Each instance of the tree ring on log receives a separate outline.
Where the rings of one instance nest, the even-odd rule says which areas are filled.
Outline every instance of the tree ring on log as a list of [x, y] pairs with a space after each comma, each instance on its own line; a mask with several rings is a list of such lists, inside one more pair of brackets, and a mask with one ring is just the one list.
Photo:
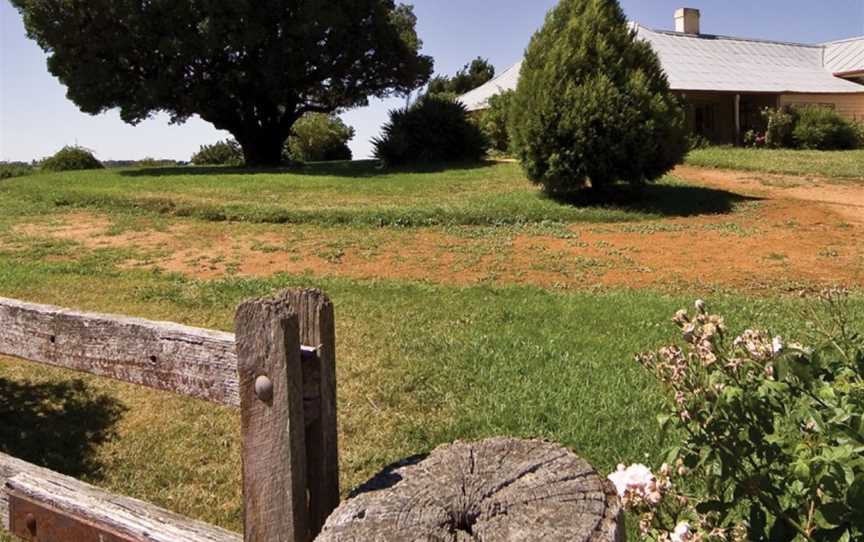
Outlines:
[[621, 520], [621, 506], [613, 486], [588, 463], [565, 448], [543, 441], [496, 438], [474, 443], [459, 442], [440, 447], [427, 456], [405, 460], [387, 468], [361, 487], [328, 518], [318, 542], [419, 541], [581, 541], [614, 542], [623, 540], [624, 532]]

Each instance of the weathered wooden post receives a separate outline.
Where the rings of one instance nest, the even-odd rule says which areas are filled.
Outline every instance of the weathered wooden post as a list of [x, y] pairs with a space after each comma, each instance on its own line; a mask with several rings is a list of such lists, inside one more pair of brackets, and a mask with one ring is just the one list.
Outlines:
[[238, 307], [235, 324], [240, 390], [244, 492], [244, 538], [246, 542], [306, 542], [319, 532], [326, 518], [338, 504], [339, 498], [335, 386], [335, 339], [332, 302], [319, 290], [289, 290], [273, 298], [248, 301]]

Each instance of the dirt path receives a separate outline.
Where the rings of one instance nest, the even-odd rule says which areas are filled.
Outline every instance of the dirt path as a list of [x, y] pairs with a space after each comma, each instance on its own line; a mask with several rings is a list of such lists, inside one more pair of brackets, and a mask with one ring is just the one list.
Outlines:
[[813, 179], [680, 167], [674, 175], [688, 182], [762, 199], [734, 213], [625, 224], [574, 225], [558, 232], [472, 228], [451, 229], [360, 229], [305, 226], [266, 226], [178, 221], [162, 231], [146, 226], [114, 235], [108, 216], [84, 214], [67, 215], [52, 223], [23, 225], [15, 230], [22, 236], [72, 240], [90, 249], [111, 248], [131, 249], [137, 252], [122, 265], [128, 268], [155, 268], [201, 278], [214, 278], [227, 275], [262, 276], [284, 273], [360, 278], [395, 278], [465, 285], [486, 282], [498, 284], [533, 284], [546, 287], [579, 288], [602, 286], [652, 287], [667, 289], [715, 287], [778, 290], [838, 283], [854, 286], [864, 286], [864, 185], [839, 184]]

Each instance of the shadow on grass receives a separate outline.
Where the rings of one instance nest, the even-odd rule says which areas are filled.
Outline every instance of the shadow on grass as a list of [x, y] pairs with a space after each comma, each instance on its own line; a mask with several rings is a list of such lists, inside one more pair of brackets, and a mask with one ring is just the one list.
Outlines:
[[256, 168], [209, 166], [189, 166], [130, 169], [119, 172], [120, 176], [137, 177], [149, 177], [195, 175], [207, 176], [228, 175], [257, 175], [261, 174], [274, 175], [284, 174], [291, 175], [327, 176], [353, 178], [371, 178], [403, 173], [436, 173], [447, 171], [471, 170], [492, 167], [497, 163], [490, 161], [467, 163], [453, 163], [429, 164], [406, 167], [384, 167], [376, 160], [357, 160], [355, 161], [321, 162], [274, 168]]
[[396, 471], [402, 468], [419, 464], [427, 458], [429, 454], [420, 454], [399, 461], [386, 467], [372, 478], [349, 493], [349, 499], [365, 493], [369, 493], [386, 489], [393, 487], [403, 480], [402, 476]]
[[734, 211], [736, 206], [749, 201], [760, 201], [760, 198], [745, 196], [731, 192], [704, 187], [676, 184], [647, 185], [637, 189], [621, 186], [602, 191], [584, 190], [563, 194], [547, 195], [543, 196], [559, 203], [580, 207], [592, 207], [613, 208], [659, 215], [666, 217], [685, 217], [715, 214], [726, 214]]
[[109, 396], [97, 393], [81, 380], [56, 383], [22, 383], [0, 378], [0, 452], [50, 469], [74, 477], [99, 478], [101, 466], [95, 456], [97, 446], [115, 437], [114, 427], [126, 409], [120, 402]]

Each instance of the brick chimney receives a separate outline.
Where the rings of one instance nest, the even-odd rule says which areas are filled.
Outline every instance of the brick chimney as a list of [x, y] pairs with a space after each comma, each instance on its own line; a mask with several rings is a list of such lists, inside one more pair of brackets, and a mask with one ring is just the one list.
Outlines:
[[699, 9], [686, 8], [682, 8], [675, 11], [675, 30], [678, 32], [697, 35], [700, 34], [700, 19], [701, 15]]

